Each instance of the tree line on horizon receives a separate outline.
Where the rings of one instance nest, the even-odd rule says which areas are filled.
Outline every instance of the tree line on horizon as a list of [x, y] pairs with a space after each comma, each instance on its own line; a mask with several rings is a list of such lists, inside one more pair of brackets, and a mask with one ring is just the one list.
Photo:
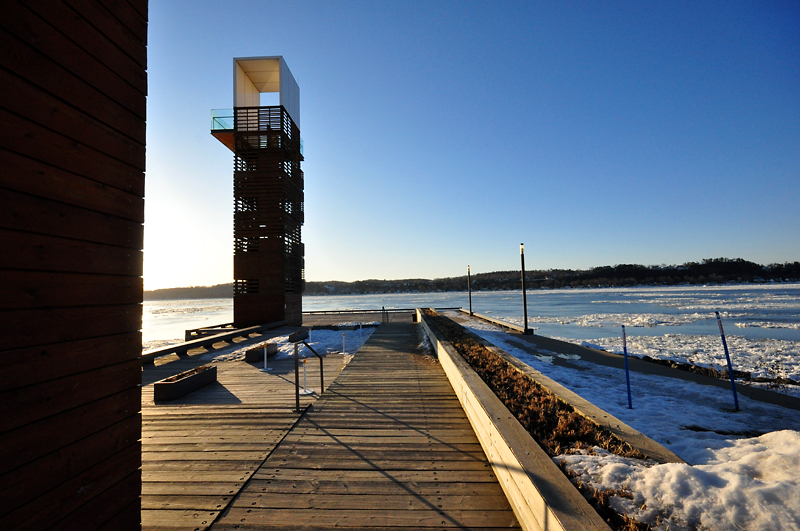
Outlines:
[[[689, 284], [711, 284], [777, 282], [800, 282], [800, 262], [762, 265], [741, 259], [716, 258], [676, 265], [651, 265], [621, 264], [613, 266], [603, 266], [585, 270], [558, 269], [526, 271], [526, 289], [543, 289], [638, 286], [643, 285], [665, 286]], [[365, 280], [349, 282], [337, 281], [306, 281], [304, 295], [332, 295], [388, 293], [467, 291], [467, 275], [462, 276], [436, 279]], [[158, 300], [204, 298], [233, 298], [233, 283], [212, 286], [171, 288], [145, 292], [144, 300]], [[471, 274], [471, 290], [478, 291], [516, 290], [521, 288], [521, 270]]]

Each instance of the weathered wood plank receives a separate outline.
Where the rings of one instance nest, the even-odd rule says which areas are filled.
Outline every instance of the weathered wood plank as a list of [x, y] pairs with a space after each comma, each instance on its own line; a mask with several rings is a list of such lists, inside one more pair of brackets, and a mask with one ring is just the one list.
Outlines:
[[[40, 25], [19, 23], [11, 16], [0, 18], [0, 32], [6, 33], [2, 40], [7, 44], [5, 52], [0, 58], [0, 65], [34, 84], [39, 89], [58, 96], [69, 105], [78, 109], [117, 131], [127, 135], [136, 143], [144, 145], [146, 139], [142, 119], [146, 103], [145, 94], [135, 90], [131, 85], [102, 66], [58, 32], [42, 30]], [[111, 96], [114, 94], [128, 104], [123, 106]], [[80, 61], [85, 58], [91, 64], [84, 64]], [[23, 14], [28, 10], [21, 8], [18, 13]], [[9, 1], [8, 6], [12, 7], [17, 3]]]
[[[138, 444], [140, 430], [136, 422], [126, 421], [118, 423], [29, 463], [4, 474], [0, 475], [3, 493], [0, 497], [0, 514], [4, 514], [22, 505], [28, 498], [42, 495], [62, 483], [107, 459], [117, 452], [129, 446]], [[13, 467], [13, 462], [2, 463], [4, 468]]]
[[43, 382], [138, 358], [141, 351], [141, 333], [137, 331], [126, 334], [44, 345], [36, 347], [7, 351], [0, 355], [0, 372], [4, 375], [0, 380], [0, 392]]
[[149, 495], [142, 494], [142, 510], [180, 510], [217, 511], [223, 509], [230, 498], [229, 496], [193, 495]]
[[91, 116], [71, 106], [65, 106], [63, 102], [53, 95], [44, 92], [20, 78], [9, 75], [3, 90], [9, 98], [24, 99], [26, 105], [14, 105], [13, 111], [43, 127], [88, 146], [108, 156], [139, 168], [144, 167], [145, 161], [145, 146], [121, 132], [96, 120]]
[[259, 508], [289, 509], [364, 510], [375, 508], [386, 510], [434, 510], [441, 509], [449, 511], [454, 510], [511, 510], [506, 497], [498, 494], [479, 496], [461, 495], [438, 495], [434, 494], [422, 495], [411, 493], [390, 495], [365, 492], [356, 497], [349, 493], [323, 494], [310, 494], [302, 496], [287, 496], [280, 493], [271, 492], [262, 494], [244, 493], [237, 500], [244, 505]]
[[[132, 445], [81, 474], [76, 475], [50, 492], [45, 496], [37, 498], [0, 518], [0, 529], [41, 529], [50, 527], [50, 523], [61, 520], [80, 507], [94, 498], [99, 496], [130, 476], [130, 471], [137, 469], [140, 462], [140, 454], [138, 445]], [[129, 500], [125, 500], [126, 506]]]
[[55, 166], [0, 148], [0, 164], [4, 168], [3, 185], [6, 189], [11, 189], [94, 211], [119, 217], [141, 223], [143, 222], [143, 198], [136, 194], [113, 187], [96, 180], [63, 170]]
[[144, 174], [142, 168], [128, 164], [108, 156], [86, 145], [77, 143], [72, 140], [0, 108], [0, 121], [5, 125], [0, 130], [0, 143], [8, 150], [66, 171], [80, 175], [123, 191], [142, 196], [144, 191]]
[[163, 529], [178, 530], [189, 530], [194, 531], [198, 529], [206, 529], [214, 520], [219, 511], [191, 510], [170, 510], [161, 509], [157, 510], [142, 510], [141, 517], [142, 531]]
[[[15, 456], [13, 460], [0, 460], [0, 473], [28, 463], [37, 458], [52, 452], [120, 422], [128, 421], [139, 425], [140, 419], [139, 414], [141, 399], [139, 387], [126, 390], [116, 395], [84, 405], [10, 431], [3, 432], [3, 447], [7, 454]], [[51, 434], [57, 433], [58, 437], [44, 437], [42, 433]]]
[[5, 326], [16, 331], [15, 335], [0, 335], [0, 351], [5, 350], [19, 349], [26, 346], [45, 345], [61, 342], [68, 342], [97, 337], [119, 334], [127, 334], [138, 331], [141, 325], [141, 305], [121, 305], [72, 308], [17, 310], [13, 311], [0, 311], [0, 318]]
[[[147, 94], [147, 77], [142, 64], [138, 63], [118, 46], [114, 39], [109, 40], [104, 33], [109, 33], [109, 25], [104, 25], [104, 32], [99, 31], [96, 25], [90, 23], [86, 20], [88, 12], [84, 11], [80, 15], [65, 4], [54, 5], [46, 0], [26, 0], [26, 6], [40, 17], [49, 22], [60, 27], [65, 36], [89, 53], [107, 68], [129, 84], [142, 94]], [[141, 22], [135, 25], [134, 35], [138, 30], [140, 36], [146, 35], [146, 20], [145, 26], [141, 28]], [[107, 22], [111, 22], [110, 28], [119, 25], [108, 16]], [[134, 47], [141, 54], [140, 45]], [[118, 18], [121, 11], [115, 9]], [[133, 40], [141, 42], [141, 36]], [[86, 7], [93, 6], [86, 3]], [[68, 24], [62, 23], [69, 20]], [[141, 20], [141, 16], [136, 17]]]
[[131, 277], [48, 272], [18, 271], [4, 271], [0, 281], [0, 298], [3, 309], [29, 309], [45, 307], [55, 307], [124, 304], [137, 304], [142, 300], [143, 286], [142, 277]]
[[[351, 481], [376, 481], [386, 476], [394, 481], [407, 482], [422, 482], [443, 481], [441, 474], [433, 470], [335, 470], [298, 469], [284, 468], [267, 468], [272, 463], [266, 463], [264, 468], [258, 470], [254, 477], [261, 480], [277, 479], [282, 480], [326, 480], [331, 481], [336, 480], [344, 482]], [[480, 482], [497, 484], [497, 480], [491, 471], [480, 470], [482, 471], [455, 471], [447, 474], [447, 481], [462, 482]]]
[[135, 2], [140, 9], [134, 8], [131, 2], [124, 0], [110, 0], [100, 3], [89, 0], [67, 0], [66, 3], [76, 10], [94, 26], [102, 27], [111, 40], [142, 67], [147, 68], [147, 58], [145, 45], [147, 41], [147, 3], [141, 1]]
[[[138, 500], [140, 489], [140, 475], [138, 471], [134, 471], [133, 473], [100, 493], [85, 504], [79, 507], [65, 518], [59, 521], [52, 529], [59, 530], [76, 530], [97, 529], [116, 515], [130, 504], [130, 500]], [[134, 512], [133, 518], [127, 522], [125, 526], [135, 525], [138, 519]]]
[[136, 359], [72, 376], [0, 393], [0, 418], [3, 418], [3, 426], [6, 431], [25, 425], [79, 406], [85, 403], [96, 401], [136, 386], [140, 380], [141, 366]]
[[0, 229], [0, 236], [10, 249], [14, 249], [14, 253], [3, 253], [0, 257], [0, 268], [25, 270], [116, 275], [139, 277], [142, 272], [142, 251], [114, 246], [80, 241], [38, 234], [33, 234]]
[[462, 496], [491, 497], [498, 496], [498, 485], [487, 482], [475, 482], [461, 483], [434, 481], [426, 482], [421, 481], [400, 483], [387, 476], [379, 480], [344, 481], [319, 479], [299, 480], [262, 480], [254, 477], [249, 484], [250, 489], [240, 495], [240, 499], [245, 500], [250, 496], [269, 493], [278, 493], [295, 495], [306, 494], [349, 494], [354, 496], [367, 495], [405, 495], [410, 493], [426, 496]]
[[289, 509], [252, 509], [233, 507], [226, 514], [226, 521], [239, 521], [243, 525], [266, 525], [279, 528], [293, 528], [325, 526], [335, 526], [339, 528], [365, 528], [370, 529], [399, 526], [420, 527], [510, 527], [517, 523], [512, 512], [506, 511], [479, 510], [475, 511], [463, 510], [438, 511], [434, 509], [423, 511], [394, 510], [371, 507], [365, 510], [351, 510], [341, 509], [334, 511], [311, 509], [300, 511]]

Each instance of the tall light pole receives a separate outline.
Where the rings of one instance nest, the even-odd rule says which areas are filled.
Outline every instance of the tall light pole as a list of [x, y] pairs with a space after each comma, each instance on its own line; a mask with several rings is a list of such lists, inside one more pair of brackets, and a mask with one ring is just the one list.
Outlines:
[[469, 313], [471, 317], [473, 314], [472, 308], [471, 289], [471, 276], [470, 267], [468, 264], [468, 283], [469, 305]]
[[533, 330], [528, 328], [527, 303], [526, 293], [525, 274], [524, 244], [525, 243], [520, 243], [521, 263], [521, 275], [522, 289], [523, 299], [524, 321], [524, 325], [523, 334], [528, 335], [532, 334]]

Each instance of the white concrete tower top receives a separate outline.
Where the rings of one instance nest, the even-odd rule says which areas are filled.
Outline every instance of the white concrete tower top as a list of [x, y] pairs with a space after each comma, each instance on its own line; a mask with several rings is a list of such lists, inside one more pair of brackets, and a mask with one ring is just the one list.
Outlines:
[[279, 92], [280, 103], [286, 110], [298, 128], [300, 128], [300, 118], [299, 87], [282, 56], [234, 58], [234, 107], [260, 107], [260, 93]]

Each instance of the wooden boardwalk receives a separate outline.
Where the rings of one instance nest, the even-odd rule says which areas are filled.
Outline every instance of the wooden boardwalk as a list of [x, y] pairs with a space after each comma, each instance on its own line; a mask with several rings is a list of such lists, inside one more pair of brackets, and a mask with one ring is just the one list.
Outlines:
[[518, 525], [491, 468], [439, 363], [417, 353], [419, 326], [408, 323], [382, 324], [321, 398], [303, 416], [254, 475], [212, 529], [333, 529], [506, 528]]
[[[261, 365], [242, 362], [218, 362], [218, 382], [194, 392], [181, 399], [157, 404], [153, 402], [153, 382], [201, 364], [198, 355], [181, 358], [174, 355], [157, 360], [155, 366], [145, 366], [143, 374], [142, 405], [142, 530], [185, 530], [206, 529], [227, 505], [301, 416], [295, 409], [293, 360], [270, 361], [271, 372], [265, 374], [259, 370]], [[342, 369], [342, 355], [325, 356], [325, 381], [331, 383]], [[315, 357], [308, 366], [308, 386], [319, 391], [318, 363]], [[319, 396], [301, 397], [301, 409]]]
[[[337, 377], [326, 369], [326, 382], [332, 382], [327, 391], [300, 417], [293, 412], [293, 372], [268, 376], [246, 363], [219, 363], [221, 383], [213, 401], [198, 390], [182, 405], [144, 407], [143, 435], [143, 528], [148, 529], [357, 529], [487, 529], [519, 527], [510, 507], [442, 369], [435, 360], [421, 354], [417, 347], [421, 340], [418, 324], [394, 322], [382, 325]], [[253, 401], [255, 395], [272, 397]]]

